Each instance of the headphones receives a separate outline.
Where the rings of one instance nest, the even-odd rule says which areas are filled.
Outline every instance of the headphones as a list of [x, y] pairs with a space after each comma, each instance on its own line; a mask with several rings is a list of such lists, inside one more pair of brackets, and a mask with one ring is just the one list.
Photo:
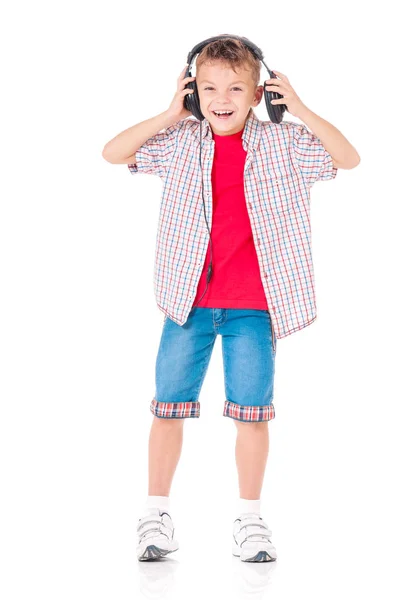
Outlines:
[[[202, 194], [204, 214], [210, 240], [211, 248], [211, 256], [206, 278], [206, 287], [204, 292], [196, 305], [197, 306], [205, 294], [213, 272], [212, 265], [212, 243], [210, 230], [207, 222], [204, 201], [204, 190], [203, 173], [201, 159], [202, 133], [202, 122], [205, 118], [200, 109], [200, 104], [196, 80], [187, 83], [186, 87], [192, 89], [194, 93], [188, 93], [184, 98], [184, 107], [188, 110], [192, 112], [193, 116], [200, 121], [200, 162], [202, 177]], [[263, 53], [260, 48], [246, 38], [234, 35], [223, 34], [209, 38], [195, 45], [188, 55], [187, 60], [188, 68], [185, 77], [191, 77], [191, 65], [196, 55], [200, 53], [205, 46], [214, 41], [226, 38], [231, 38], [242, 42], [252, 53], [255, 57], [263, 63], [269, 73], [270, 79], [278, 77], [265, 65]], [[264, 96], [268, 115], [271, 121], [278, 124], [282, 121], [284, 112], [288, 109], [285, 104], [272, 104], [271, 100], [284, 98], [280, 93], [266, 90], [266, 83], [264, 83]]]

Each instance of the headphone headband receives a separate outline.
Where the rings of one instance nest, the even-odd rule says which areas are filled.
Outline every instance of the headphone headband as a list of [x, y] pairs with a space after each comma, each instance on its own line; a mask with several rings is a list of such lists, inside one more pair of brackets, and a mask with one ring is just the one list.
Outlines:
[[236, 35], [223, 34], [221, 35], [212, 37], [205, 40], [195, 45], [193, 49], [189, 53], [187, 59], [187, 64], [190, 66], [195, 56], [200, 53], [203, 48], [210, 43], [225, 38], [231, 38], [240, 41], [247, 46], [250, 51], [254, 54], [255, 58], [259, 60], [265, 64], [263, 61], [264, 56], [260, 48], [253, 43], [251, 41]]

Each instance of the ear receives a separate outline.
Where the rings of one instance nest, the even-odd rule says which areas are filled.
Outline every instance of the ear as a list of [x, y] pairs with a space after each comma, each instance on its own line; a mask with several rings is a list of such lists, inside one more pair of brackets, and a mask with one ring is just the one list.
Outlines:
[[264, 86], [257, 86], [256, 90], [255, 91], [255, 95], [257, 103], [258, 105], [261, 101], [263, 96], [264, 89]]

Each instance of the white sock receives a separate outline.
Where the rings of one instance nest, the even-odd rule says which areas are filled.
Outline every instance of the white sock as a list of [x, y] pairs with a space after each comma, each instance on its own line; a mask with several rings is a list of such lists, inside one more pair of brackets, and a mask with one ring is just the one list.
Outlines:
[[169, 512], [170, 510], [170, 496], [156, 496], [148, 495], [144, 508], [144, 513], [154, 512], [158, 509]]
[[239, 498], [238, 503], [238, 514], [241, 515], [247, 513], [254, 513], [260, 515], [261, 498], [256, 500], [250, 499]]

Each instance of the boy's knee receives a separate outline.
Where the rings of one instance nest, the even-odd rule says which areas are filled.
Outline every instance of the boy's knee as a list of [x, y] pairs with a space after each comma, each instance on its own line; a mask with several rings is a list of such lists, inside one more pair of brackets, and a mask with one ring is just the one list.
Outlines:
[[165, 427], [172, 427], [179, 426], [183, 424], [185, 420], [185, 418], [173, 417], [163, 417], [155, 415], [154, 416], [154, 420], [153, 418], [154, 423]]
[[247, 430], [249, 429], [256, 430], [260, 430], [266, 428], [268, 425], [268, 420], [262, 421], [246, 421], [235, 419], [233, 419], [234, 422], [238, 430], [239, 429]]

